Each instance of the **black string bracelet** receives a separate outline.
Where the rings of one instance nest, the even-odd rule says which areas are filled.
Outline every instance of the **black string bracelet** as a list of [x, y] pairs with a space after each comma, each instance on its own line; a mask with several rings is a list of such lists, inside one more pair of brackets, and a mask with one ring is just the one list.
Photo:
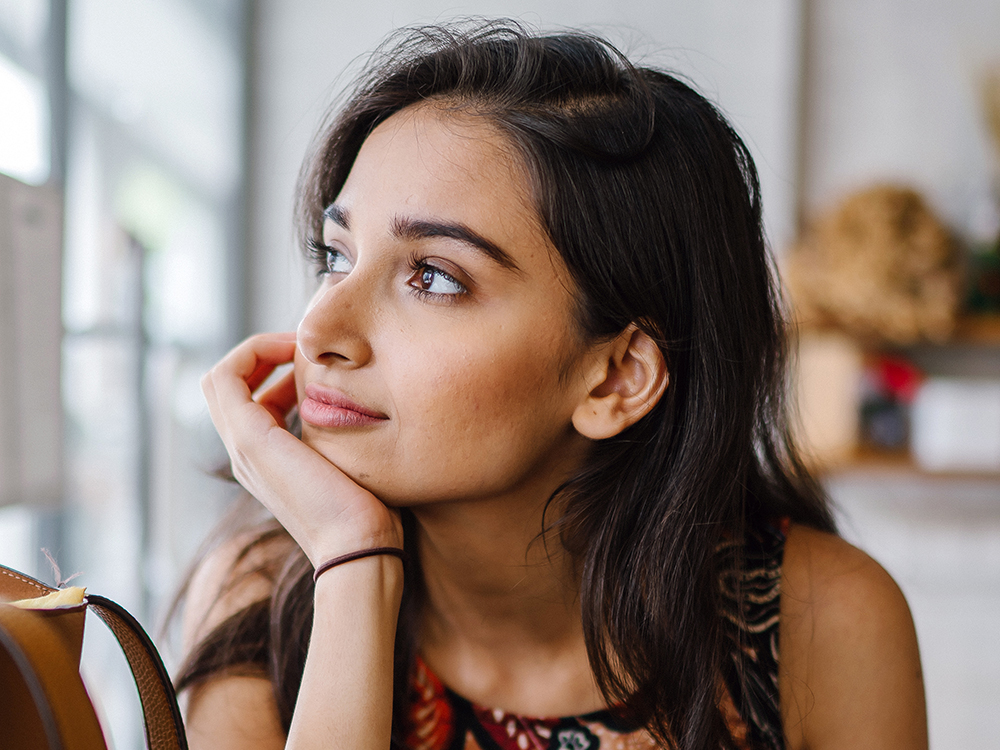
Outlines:
[[405, 563], [408, 557], [405, 551], [401, 548], [385, 546], [356, 551], [336, 557], [323, 563], [316, 568], [313, 575], [314, 583], [318, 580], [319, 576], [330, 569], [341, 564], [366, 557], [386, 554], [395, 556], [399, 558]]

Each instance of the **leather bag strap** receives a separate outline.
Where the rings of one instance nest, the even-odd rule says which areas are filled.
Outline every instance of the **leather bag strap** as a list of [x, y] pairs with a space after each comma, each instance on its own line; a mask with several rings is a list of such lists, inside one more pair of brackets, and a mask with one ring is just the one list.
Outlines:
[[126, 656], [139, 692], [143, 712], [147, 746], [151, 750], [188, 750], [184, 726], [173, 685], [155, 646], [140, 624], [127, 610], [107, 598], [95, 595], [88, 595], [87, 600], [90, 607], [114, 634]]
[[[114, 634], [126, 657], [139, 693], [143, 711], [147, 747], [151, 750], [188, 750], [183, 722], [170, 678], [152, 641], [135, 618], [119, 605], [104, 597], [88, 594], [86, 603]], [[40, 581], [0, 565], [0, 600], [11, 600], [41, 596], [56, 590]], [[68, 650], [65, 655], [52, 652], [41, 661], [25, 656], [35, 672], [48, 661], [59, 662], [72, 666], [74, 661]], [[61, 744], [49, 744], [51, 748], [103, 747], [103, 742], [99, 745], [82, 745], [66, 739], [76, 730], [55, 721], [63, 735]], [[72, 680], [79, 683], [84, 699], [86, 695], [77, 668]], [[41, 708], [40, 712], [59, 713], [54, 705]], [[32, 697], [37, 699], [36, 690], [31, 690]], [[86, 699], [91, 715], [94, 710]], [[46, 727], [46, 734], [51, 733], [51, 727]], [[33, 612], [23, 612], [30, 616]]]

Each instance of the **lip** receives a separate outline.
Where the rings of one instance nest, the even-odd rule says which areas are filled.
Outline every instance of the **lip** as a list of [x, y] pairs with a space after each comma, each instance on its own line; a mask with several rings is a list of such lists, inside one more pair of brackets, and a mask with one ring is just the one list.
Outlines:
[[299, 405], [299, 413], [302, 420], [312, 425], [322, 427], [357, 427], [374, 425], [387, 420], [389, 416], [357, 404], [339, 391], [315, 384], [306, 384], [305, 389], [305, 397]]

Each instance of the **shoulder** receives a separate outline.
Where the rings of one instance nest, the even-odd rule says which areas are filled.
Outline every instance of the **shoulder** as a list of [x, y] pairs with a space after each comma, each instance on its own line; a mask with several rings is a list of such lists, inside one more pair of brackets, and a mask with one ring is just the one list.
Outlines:
[[915, 748], [926, 747], [926, 724], [922, 679], [915, 631], [907, 603], [897, 584], [875, 560], [837, 536], [794, 524], [787, 535], [781, 581], [780, 660], [779, 681], [783, 720], [790, 748], [805, 747], [817, 750], [827, 747]]
[[229, 617], [252, 604], [270, 597], [274, 585], [275, 575], [283, 558], [287, 556], [291, 540], [284, 534], [266, 535], [264, 529], [256, 529], [228, 538], [209, 551], [196, 565], [189, 579], [184, 598], [182, 625], [184, 651], [188, 654], [195, 645]]
[[789, 530], [785, 544], [782, 571], [783, 615], [788, 604], [788, 612], [815, 619], [814, 625], [828, 626], [837, 631], [845, 627], [853, 631], [858, 627], [874, 627], [887, 619], [899, 624], [910, 622], [908, 607], [898, 586], [885, 570], [867, 554], [835, 535], [793, 523]]
[[[267, 538], [259, 530], [231, 537], [214, 548], [200, 560], [190, 578], [184, 602], [183, 621], [184, 652], [189, 655], [218, 625], [248, 606], [271, 596], [277, 567], [289, 552], [290, 538], [278, 536]], [[192, 683], [185, 695], [185, 719], [189, 745], [193, 749], [231, 750], [241, 749], [277, 750], [286, 744], [271, 684], [264, 676], [221, 673], [209, 679]]]

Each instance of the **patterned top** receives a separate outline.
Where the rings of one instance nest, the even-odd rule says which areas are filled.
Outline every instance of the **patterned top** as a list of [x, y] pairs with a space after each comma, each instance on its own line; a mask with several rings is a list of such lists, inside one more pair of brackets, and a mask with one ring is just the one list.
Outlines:
[[[784, 750], [778, 691], [778, 643], [781, 565], [788, 522], [784, 522], [749, 533], [743, 544], [727, 538], [718, 547], [722, 612], [731, 646], [722, 677], [725, 687], [720, 708], [738, 747], [756, 750]], [[660, 746], [646, 730], [625, 724], [613, 712], [605, 710], [574, 717], [552, 718], [525, 717], [475, 705], [444, 686], [418, 656], [412, 686], [414, 701], [409, 708], [412, 730], [405, 743], [410, 750], [652, 750]], [[742, 573], [736, 564], [742, 554]]]

